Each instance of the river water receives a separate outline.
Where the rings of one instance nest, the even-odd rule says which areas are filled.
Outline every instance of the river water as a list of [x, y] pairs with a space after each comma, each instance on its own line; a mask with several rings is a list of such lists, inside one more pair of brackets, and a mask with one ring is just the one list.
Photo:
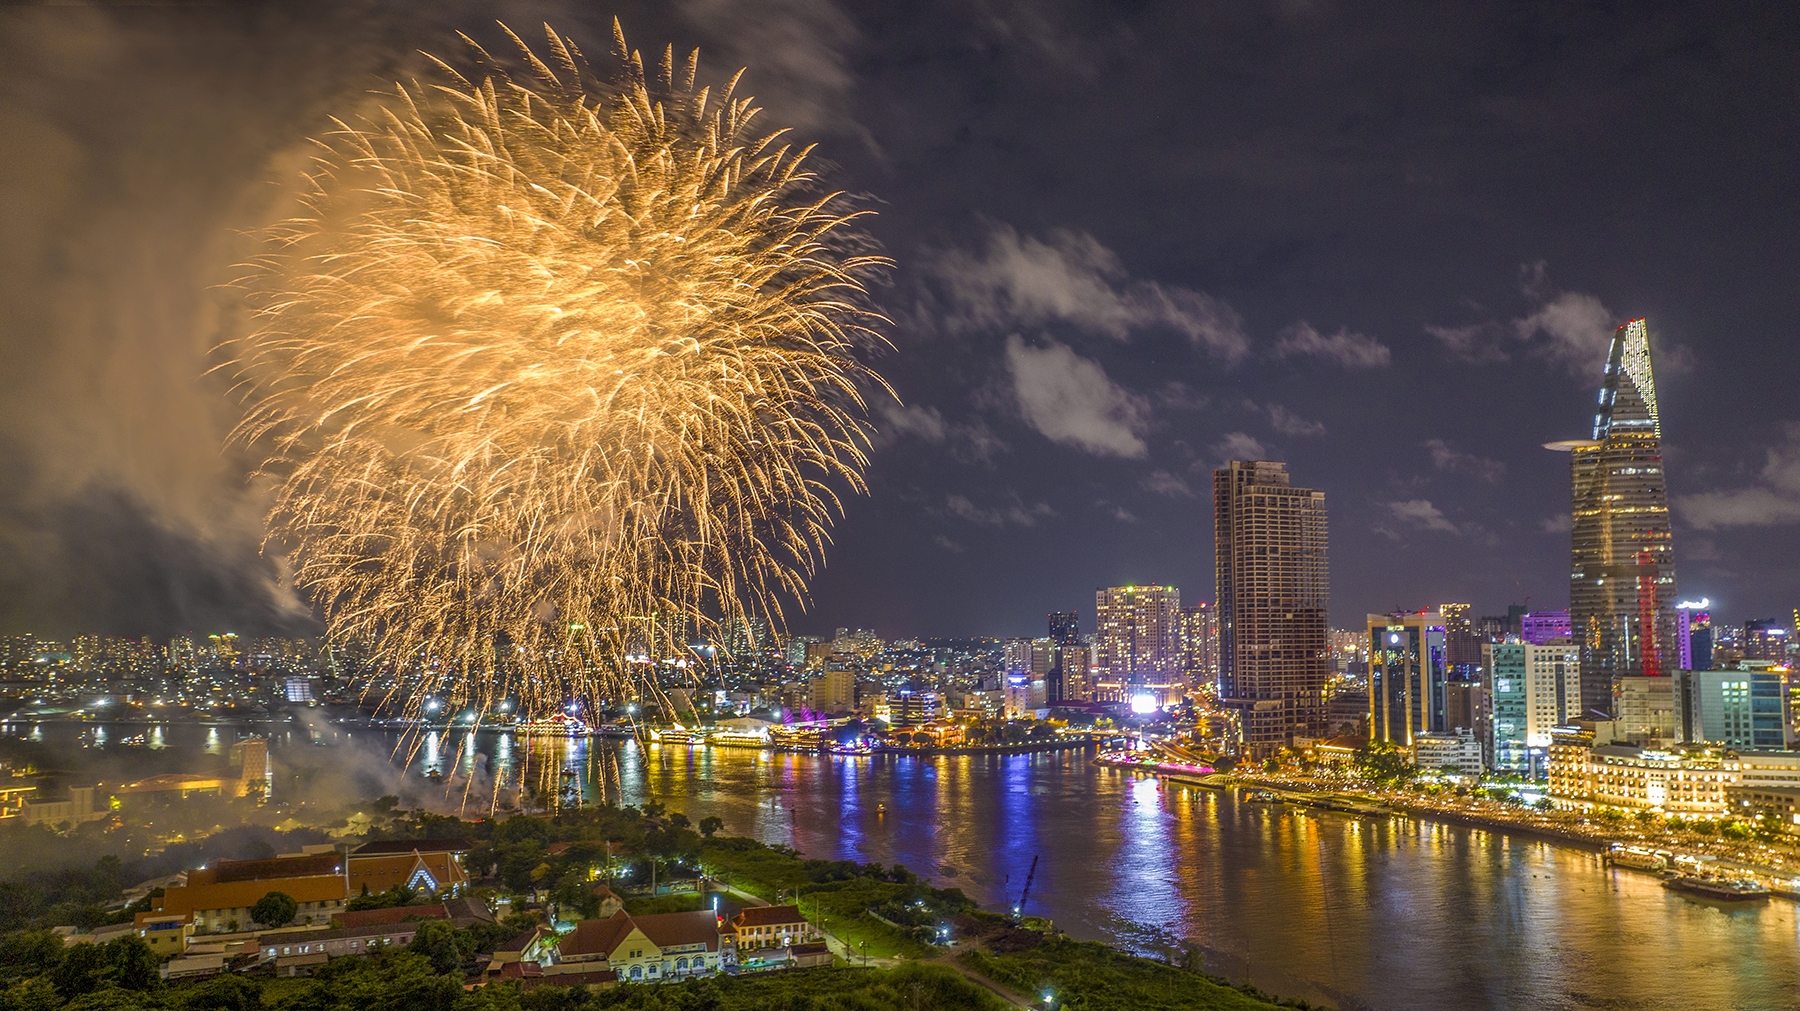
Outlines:
[[[1271, 991], [1349, 1009], [1800, 1009], [1800, 924], [1794, 903], [1780, 899], [1737, 907], [1682, 898], [1661, 888], [1655, 878], [1603, 866], [1597, 854], [1528, 838], [1402, 817], [1371, 819], [1238, 800], [1230, 794], [1163, 784], [1137, 774], [1090, 765], [1090, 755], [821, 757], [634, 743], [526, 741], [488, 732], [431, 737], [406, 763], [405, 783], [462, 796], [467, 776], [484, 799], [492, 768], [505, 789], [529, 755], [566, 772], [588, 797], [635, 803], [652, 796], [693, 819], [717, 816], [730, 832], [792, 846], [809, 856], [903, 864], [940, 886], [958, 886], [983, 905], [1000, 910], [1017, 902], [1033, 857], [1040, 859], [1026, 909], [1078, 937], [1146, 951], [1190, 945], [1203, 951], [1210, 971]], [[279, 730], [271, 737], [282, 790], [285, 770], [361, 769], [367, 754], [393, 752], [393, 738], [361, 730]], [[170, 752], [217, 750], [238, 732], [170, 727], [160, 738]], [[93, 729], [35, 730], [46, 741], [84, 732], [90, 754], [118, 747], [94, 746]], [[432, 767], [451, 778], [437, 787], [423, 776]], [[33, 728], [0, 727], [5, 736], [29, 737]], [[107, 741], [144, 728], [112, 728]]]

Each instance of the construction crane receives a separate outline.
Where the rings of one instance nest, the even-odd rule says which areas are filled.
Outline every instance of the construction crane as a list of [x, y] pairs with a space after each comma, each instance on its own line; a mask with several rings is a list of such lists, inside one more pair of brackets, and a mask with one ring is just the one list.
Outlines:
[[1035, 871], [1039, 860], [1039, 855], [1035, 854], [1023, 887], [1020, 900], [1013, 908], [1013, 918], [1016, 923], [1022, 919], [1024, 910], [1035, 875]]

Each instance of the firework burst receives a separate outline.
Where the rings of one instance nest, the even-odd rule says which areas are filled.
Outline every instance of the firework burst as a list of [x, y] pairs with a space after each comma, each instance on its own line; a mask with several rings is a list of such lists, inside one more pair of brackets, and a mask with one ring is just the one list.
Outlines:
[[248, 409], [232, 438], [259, 451], [274, 489], [269, 547], [290, 554], [297, 584], [321, 607], [334, 640], [367, 643], [386, 692], [415, 699], [434, 692], [455, 711], [488, 712], [510, 697], [528, 718], [575, 700], [655, 696], [658, 660], [687, 656], [690, 638], [752, 616], [780, 625], [782, 599], [803, 599], [840, 508], [833, 484], [861, 492], [868, 432], [861, 390], [881, 382], [859, 359], [879, 338], [863, 281], [885, 261], [865, 253], [838, 196], [815, 194], [804, 149], [752, 128], [758, 112], [749, 99], [695, 87], [697, 52], [678, 66], [671, 48], [651, 75], [614, 23], [621, 76], [598, 85], [575, 44], [547, 28], [546, 60], [508, 30], [525, 70], [515, 75], [465, 36], [478, 71], [466, 74], [433, 57], [435, 83], [397, 85], [371, 113], [323, 136], [302, 214], [271, 231], [268, 251], [243, 281], [257, 311], [253, 332], [227, 349]]

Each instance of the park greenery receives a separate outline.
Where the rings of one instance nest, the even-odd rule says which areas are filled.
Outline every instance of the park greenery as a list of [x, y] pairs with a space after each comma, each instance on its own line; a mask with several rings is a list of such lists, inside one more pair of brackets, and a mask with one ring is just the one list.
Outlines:
[[[160, 978], [160, 958], [133, 935], [105, 943], [67, 943], [44, 927], [125, 922], [151, 900], [123, 906], [120, 891], [138, 869], [108, 857], [87, 868], [15, 873], [0, 889], [0, 1011], [602, 1011], [873, 1011], [892, 1008], [992, 1011], [1009, 1006], [970, 974], [978, 973], [1034, 1002], [1045, 984], [1065, 995], [1056, 1006], [1106, 1011], [1269, 1007], [1257, 997], [1202, 974], [1063, 939], [1043, 923], [1031, 931], [979, 910], [959, 889], [937, 889], [903, 866], [812, 859], [787, 848], [723, 834], [719, 819], [690, 820], [654, 801], [640, 808], [590, 807], [548, 815], [465, 821], [421, 811], [398, 813], [376, 833], [382, 838], [467, 838], [473, 846], [466, 861], [480, 897], [510, 899], [512, 912], [497, 923], [458, 928], [442, 920], [422, 919], [410, 945], [365, 956], [334, 958], [309, 978], [274, 978], [266, 968], [168, 984]], [[465, 990], [485, 954], [546, 919], [565, 921], [595, 915], [607, 884], [634, 914], [705, 908], [711, 898], [693, 887], [702, 878], [764, 901], [795, 904], [848, 951], [851, 965], [596, 990], [503, 982]], [[250, 914], [259, 925], [287, 924], [295, 916], [293, 898], [272, 890]], [[434, 897], [398, 888], [352, 898], [352, 909], [383, 908], [430, 902]], [[964, 943], [961, 969], [939, 943], [947, 928]]]

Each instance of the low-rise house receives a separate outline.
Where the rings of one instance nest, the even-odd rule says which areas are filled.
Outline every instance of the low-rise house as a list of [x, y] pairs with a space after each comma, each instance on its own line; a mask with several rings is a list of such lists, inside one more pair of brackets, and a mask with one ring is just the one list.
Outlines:
[[216, 975], [224, 971], [226, 956], [218, 952], [188, 956], [177, 957], [164, 964], [159, 971], [164, 980], [188, 979]]
[[385, 892], [398, 885], [429, 893], [461, 894], [468, 887], [469, 879], [462, 865], [462, 857], [473, 847], [466, 839], [439, 839], [435, 840], [390, 840], [365, 843], [349, 855], [348, 883], [351, 894]]
[[731, 928], [736, 947], [740, 952], [760, 949], [785, 948], [795, 944], [803, 944], [818, 938], [820, 933], [801, 914], [796, 905], [747, 907], [731, 920]]
[[291, 933], [268, 938], [264, 944], [265, 956], [282, 957], [322, 953], [328, 956], [362, 955], [384, 947], [402, 947], [411, 943], [421, 921], [410, 920], [401, 922], [379, 923], [347, 928], [330, 928]]
[[160, 958], [186, 953], [194, 929], [191, 918], [178, 914], [164, 914], [140, 913], [135, 916], [132, 926], [140, 938], [144, 940]]
[[622, 910], [608, 918], [580, 921], [573, 932], [562, 938], [553, 962], [545, 967], [546, 979], [570, 972], [608, 970], [617, 974], [617, 979], [637, 982], [676, 979], [716, 973], [721, 970], [722, 940], [717, 919], [710, 911], [655, 914], [634, 917]]
[[330, 956], [322, 952], [311, 952], [313, 953], [278, 956], [274, 961], [274, 972], [277, 977], [291, 977], [310, 976], [319, 967], [328, 962]]

